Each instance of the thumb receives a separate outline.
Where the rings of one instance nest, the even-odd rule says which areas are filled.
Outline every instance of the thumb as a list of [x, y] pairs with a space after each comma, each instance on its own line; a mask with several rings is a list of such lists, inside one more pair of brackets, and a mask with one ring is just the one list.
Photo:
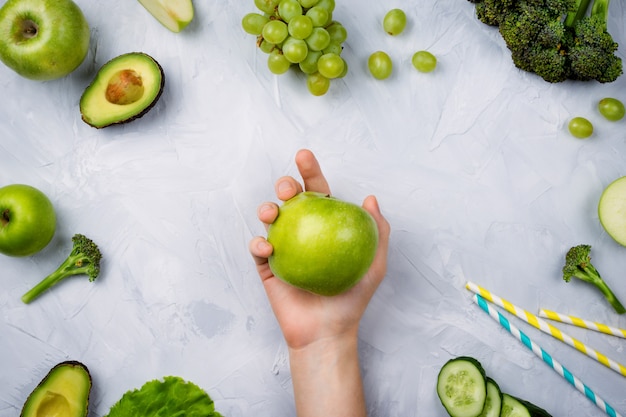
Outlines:
[[374, 218], [380, 229], [381, 223], [386, 222], [386, 220], [381, 212], [379, 204], [377, 198], [373, 195], [369, 195], [371, 196], [366, 197], [362, 205], [362, 207]]
[[377, 225], [379, 236], [378, 252], [375, 258], [383, 258], [379, 262], [384, 265], [386, 262], [387, 253], [391, 228], [389, 223], [381, 212], [376, 196], [370, 195], [364, 201], [362, 206], [374, 219]]

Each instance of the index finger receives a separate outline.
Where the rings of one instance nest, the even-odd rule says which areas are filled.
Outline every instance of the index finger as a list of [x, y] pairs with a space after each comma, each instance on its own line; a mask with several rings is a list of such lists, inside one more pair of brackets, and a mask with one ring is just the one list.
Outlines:
[[326, 194], [330, 194], [331, 193], [329, 185], [321, 170], [319, 163], [313, 153], [307, 149], [303, 149], [298, 151], [295, 158], [296, 164], [304, 183], [305, 190], [318, 192]]

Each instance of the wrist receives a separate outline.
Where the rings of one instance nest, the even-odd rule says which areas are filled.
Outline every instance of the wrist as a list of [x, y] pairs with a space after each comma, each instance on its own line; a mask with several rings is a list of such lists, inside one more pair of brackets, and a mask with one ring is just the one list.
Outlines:
[[289, 347], [289, 356], [297, 413], [299, 417], [315, 416], [320, 415], [332, 416], [337, 415], [355, 417], [365, 416], [365, 404], [362, 386], [358, 353], [358, 340], [356, 332], [351, 332], [328, 338], [322, 338], [305, 346], [294, 348]]
[[290, 362], [296, 361], [299, 364], [305, 365], [310, 362], [320, 365], [322, 360], [325, 366], [336, 365], [338, 360], [343, 362], [347, 357], [352, 361], [355, 357], [358, 362], [358, 340], [356, 332], [350, 332], [330, 337], [321, 338], [301, 346], [288, 346]]

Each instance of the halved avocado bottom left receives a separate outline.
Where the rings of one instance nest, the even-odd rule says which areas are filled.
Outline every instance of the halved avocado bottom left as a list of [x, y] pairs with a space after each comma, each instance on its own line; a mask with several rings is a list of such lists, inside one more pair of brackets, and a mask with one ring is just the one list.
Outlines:
[[80, 110], [83, 121], [96, 128], [103, 128], [115, 124], [127, 123], [144, 115], [156, 104], [163, 90], [165, 79], [163, 70], [159, 63], [152, 57], [142, 52], [131, 52], [114, 58], [101, 67], [93, 81], [85, 90], [80, 100]]
[[88, 413], [89, 396], [91, 391], [92, 381], [89, 371], [85, 365], [77, 361], [65, 361], [54, 366], [28, 397], [22, 409], [20, 417], [44, 417], [48, 416], [61, 417], [86, 417]]

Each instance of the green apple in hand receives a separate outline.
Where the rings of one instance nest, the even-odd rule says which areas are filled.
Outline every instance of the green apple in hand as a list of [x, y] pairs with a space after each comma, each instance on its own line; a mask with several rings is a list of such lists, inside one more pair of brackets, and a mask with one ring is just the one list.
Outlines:
[[375, 221], [370, 214], [361, 207], [321, 193], [307, 191], [298, 194], [283, 204], [275, 221], [269, 226], [267, 239], [273, 246], [273, 252], [268, 261], [274, 275], [295, 286], [320, 295], [331, 296], [344, 292], [355, 285], [365, 274], [373, 261], [378, 243], [378, 230]]
[[164, 26], [173, 32], [179, 32], [187, 26], [192, 20], [194, 16], [194, 10], [192, 0], [139, 0], [140, 3]]
[[83, 61], [87, 54], [90, 38], [88, 23], [79, 7], [71, 0], [8, 0], [0, 9], [0, 60], [23, 77], [36, 80], [50, 80], [63, 77], [75, 70]]
[[36, 253], [41, 250], [51, 241], [56, 229], [56, 217], [53, 205], [45, 194], [32, 186], [20, 184], [12, 184], [0, 188], [0, 253], [11, 256], [28, 256]]

